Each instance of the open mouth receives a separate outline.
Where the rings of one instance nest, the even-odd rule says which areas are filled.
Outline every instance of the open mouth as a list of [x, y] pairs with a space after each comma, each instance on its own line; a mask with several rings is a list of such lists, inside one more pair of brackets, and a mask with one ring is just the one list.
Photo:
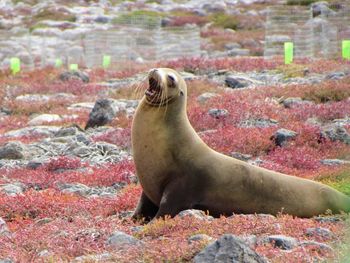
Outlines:
[[149, 80], [149, 88], [146, 90], [145, 95], [149, 97], [154, 97], [158, 95], [159, 96], [161, 92], [161, 86], [157, 79], [153, 77], [150, 77]]

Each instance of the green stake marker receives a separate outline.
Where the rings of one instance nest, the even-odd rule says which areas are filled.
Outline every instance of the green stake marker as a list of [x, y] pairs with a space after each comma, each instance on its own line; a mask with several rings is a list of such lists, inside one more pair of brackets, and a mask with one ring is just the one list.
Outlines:
[[78, 64], [71, 64], [70, 63], [69, 68], [71, 71], [75, 71], [78, 70]]
[[284, 45], [284, 52], [285, 64], [289, 64], [292, 63], [293, 59], [293, 43], [291, 42], [285, 42]]
[[103, 58], [103, 64], [102, 62], [103, 68], [108, 68], [110, 66], [111, 62], [111, 56], [107, 55], [104, 55]]
[[55, 67], [59, 68], [60, 67], [64, 64], [63, 63], [61, 59], [56, 59], [55, 62]]
[[14, 75], [19, 72], [20, 72], [21, 67], [20, 63], [20, 59], [16, 57], [14, 57], [10, 59], [10, 67], [13, 75]]
[[345, 59], [350, 60], [350, 40], [343, 40], [342, 43], [342, 57]]

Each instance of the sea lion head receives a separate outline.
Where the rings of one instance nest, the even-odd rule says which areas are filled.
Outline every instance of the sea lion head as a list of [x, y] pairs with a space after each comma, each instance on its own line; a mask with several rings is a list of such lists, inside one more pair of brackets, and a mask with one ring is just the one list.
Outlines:
[[150, 70], [148, 74], [149, 87], [145, 92], [146, 103], [155, 106], [161, 106], [166, 105], [171, 103], [180, 97], [186, 97], [186, 84], [183, 78], [179, 74], [178, 72], [172, 69], [166, 68], [156, 68]]

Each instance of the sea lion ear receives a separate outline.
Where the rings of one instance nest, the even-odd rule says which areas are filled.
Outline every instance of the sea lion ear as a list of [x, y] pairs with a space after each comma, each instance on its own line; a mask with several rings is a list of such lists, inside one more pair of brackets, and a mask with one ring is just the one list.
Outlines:
[[180, 91], [180, 95], [183, 96], [184, 96], [184, 93], [181, 89]]

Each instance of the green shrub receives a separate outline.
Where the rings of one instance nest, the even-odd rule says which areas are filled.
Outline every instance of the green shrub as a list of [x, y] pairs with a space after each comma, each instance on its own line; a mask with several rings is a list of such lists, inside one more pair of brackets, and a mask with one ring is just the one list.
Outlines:
[[224, 28], [228, 28], [236, 30], [239, 24], [239, 22], [235, 16], [226, 14], [224, 13], [218, 13], [213, 15], [212, 15], [211, 19], [214, 23], [215, 26]]

